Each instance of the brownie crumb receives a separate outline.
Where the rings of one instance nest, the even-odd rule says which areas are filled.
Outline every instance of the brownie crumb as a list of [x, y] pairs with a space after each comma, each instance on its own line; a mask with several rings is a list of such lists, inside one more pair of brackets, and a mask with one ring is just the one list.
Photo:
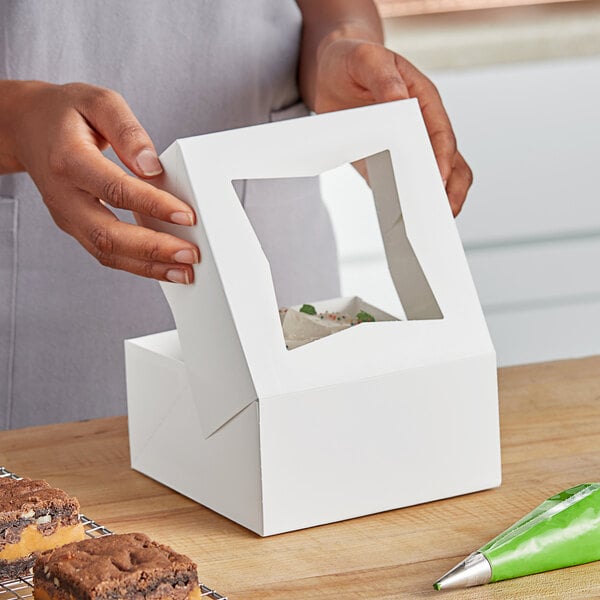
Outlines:
[[12, 561], [0, 560], [0, 579], [4, 580], [11, 579], [15, 579], [20, 577], [24, 577], [30, 574], [31, 569], [36, 559], [36, 554], [30, 554], [29, 556]]

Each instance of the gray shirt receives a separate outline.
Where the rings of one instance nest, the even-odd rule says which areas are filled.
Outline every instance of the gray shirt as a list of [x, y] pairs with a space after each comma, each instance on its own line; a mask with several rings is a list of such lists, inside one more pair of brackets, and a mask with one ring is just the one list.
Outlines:
[[[161, 152], [176, 138], [308, 114], [299, 97], [296, 80], [301, 24], [300, 12], [293, 0], [85, 0], [3, 0], [0, 4], [0, 79], [35, 79], [57, 83], [80, 81], [115, 89], [123, 95]], [[170, 311], [156, 282], [100, 266], [76, 241], [57, 229], [28, 174], [0, 176], [0, 429], [121, 414], [125, 412], [123, 339], [173, 328]], [[243, 182], [239, 187], [244, 206], [269, 260], [280, 306], [336, 296], [339, 291], [335, 245], [328, 215], [320, 199], [317, 179]]]

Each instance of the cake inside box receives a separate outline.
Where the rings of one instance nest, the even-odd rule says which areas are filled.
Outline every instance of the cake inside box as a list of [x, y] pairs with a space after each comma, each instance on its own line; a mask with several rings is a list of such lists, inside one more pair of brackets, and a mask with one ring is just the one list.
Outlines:
[[338, 298], [280, 309], [279, 313], [287, 350], [291, 350], [354, 326], [363, 325], [368, 323], [399, 320], [398, 318], [366, 302], [357, 296], [349, 298]]

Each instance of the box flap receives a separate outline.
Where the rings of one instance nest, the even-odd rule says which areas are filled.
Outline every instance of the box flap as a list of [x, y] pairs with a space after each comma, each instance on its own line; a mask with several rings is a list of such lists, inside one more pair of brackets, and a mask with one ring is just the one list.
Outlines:
[[178, 336], [199, 414], [203, 435], [208, 437], [250, 404], [257, 399], [256, 393], [245, 359], [212, 251], [211, 242], [202, 222], [202, 212], [198, 210], [178, 141], [160, 156], [165, 173], [155, 181], [161, 187], [195, 207], [199, 222], [196, 227], [192, 228], [169, 224], [142, 215], [141, 219], [145, 225], [189, 240], [201, 248], [202, 259], [200, 264], [195, 266], [195, 277], [201, 288], [161, 282], [161, 286], [171, 308], [177, 328]]

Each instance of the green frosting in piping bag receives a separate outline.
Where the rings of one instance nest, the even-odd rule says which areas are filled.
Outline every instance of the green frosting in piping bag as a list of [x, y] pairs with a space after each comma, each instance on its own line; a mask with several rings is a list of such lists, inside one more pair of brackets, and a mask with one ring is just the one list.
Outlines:
[[566, 490], [550, 498], [505, 531], [479, 549], [492, 565], [492, 582], [600, 560], [600, 483], [586, 483]]

